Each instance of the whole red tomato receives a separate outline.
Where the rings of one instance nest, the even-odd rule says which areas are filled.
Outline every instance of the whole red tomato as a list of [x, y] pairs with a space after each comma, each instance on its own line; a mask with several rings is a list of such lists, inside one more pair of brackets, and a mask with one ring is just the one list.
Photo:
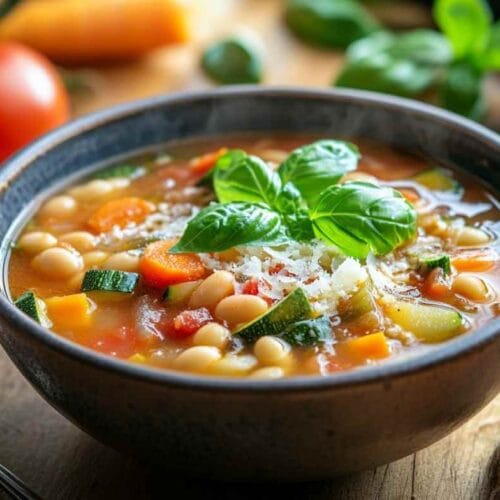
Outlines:
[[0, 44], [0, 163], [17, 150], [42, 134], [66, 121], [69, 116], [69, 101], [67, 93], [59, 74], [53, 66], [46, 58], [30, 49], [19, 44], [9, 42]]

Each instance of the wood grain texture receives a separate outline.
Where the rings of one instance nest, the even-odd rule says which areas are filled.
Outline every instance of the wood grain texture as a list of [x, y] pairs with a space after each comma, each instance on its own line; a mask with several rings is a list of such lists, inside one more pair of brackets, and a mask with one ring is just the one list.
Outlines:
[[[373, 470], [327, 482], [295, 485], [232, 485], [169, 477], [168, 471], [152, 471], [98, 443], [63, 418], [37, 395], [0, 349], [0, 461], [21, 477], [44, 498], [53, 500], [80, 499], [143, 499], [150, 498], [257, 499], [280, 495], [304, 499], [386, 499], [493, 500], [500, 499], [500, 396], [466, 425], [436, 444], [411, 456]], [[107, 106], [129, 100], [177, 90], [206, 88], [212, 84], [200, 73], [198, 62], [201, 51], [208, 40], [237, 32], [246, 32], [257, 37], [266, 49], [266, 84], [291, 84], [326, 87], [342, 64], [342, 54], [334, 52], [320, 51], [306, 46], [294, 39], [283, 27], [281, 21], [281, 0], [210, 0], [213, 15], [224, 13], [232, 21], [219, 26], [214, 19], [205, 19], [205, 26], [200, 28], [198, 41], [187, 47], [162, 50], [140, 61], [124, 65], [97, 69], [83, 68], [92, 90], [76, 94], [73, 102], [75, 114], [79, 115]], [[489, 97], [494, 106], [489, 121], [500, 125], [500, 100], [499, 84], [492, 79], [488, 83]]]

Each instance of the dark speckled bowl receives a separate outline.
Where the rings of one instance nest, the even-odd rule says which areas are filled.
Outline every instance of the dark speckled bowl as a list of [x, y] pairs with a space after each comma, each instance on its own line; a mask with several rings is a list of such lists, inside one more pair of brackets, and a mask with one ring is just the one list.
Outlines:
[[[325, 378], [313, 377], [264, 382], [207, 378], [152, 370], [95, 354], [43, 329], [16, 310], [7, 299], [8, 288], [4, 278], [0, 304], [1, 343], [20, 370], [49, 403], [90, 434], [109, 445], [176, 472], [229, 480], [311, 480], [372, 467], [398, 459], [430, 444], [449, 433], [484, 406], [500, 389], [500, 320], [493, 321], [482, 328], [441, 345], [425, 355], [395, 361]], [[440, 164], [463, 168], [497, 188], [500, 184], [500, 138], [492, 132], [467, 120], [422, 104], [374, 94], [349, 91], [323, 91], [242, 87], [207, 93], [166, 96], [109, 110], [78, 120], [41, 139], [8, 163], [0, 172], [0, 236], [3, 241], [1, 260], [4, 268], [10, 240], [15, 234], [13, 224], [40, 193], [90, 165], [175, 139], [248, 131], [316, 131], [333, 135], [367, 137], [422, 154]]]

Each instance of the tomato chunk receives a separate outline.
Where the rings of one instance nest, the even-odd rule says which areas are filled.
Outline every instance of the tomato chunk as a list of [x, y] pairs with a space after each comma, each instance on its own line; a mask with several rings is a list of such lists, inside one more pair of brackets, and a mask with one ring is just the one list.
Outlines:
[[211, 313], [205, 308], [199, 308], [199, 309], [183, 311], [174, 318], [171, 332], [169, 332], [169, 336], [180, 339], [188, 337], [194, 334], [202, 326], [213, 320]]
[[243, 294], [254, 295], [258, 295], [259, 293], [259, 280], [256, 278], [251, 278], [244, 283], [242, 287], [242, 292]]

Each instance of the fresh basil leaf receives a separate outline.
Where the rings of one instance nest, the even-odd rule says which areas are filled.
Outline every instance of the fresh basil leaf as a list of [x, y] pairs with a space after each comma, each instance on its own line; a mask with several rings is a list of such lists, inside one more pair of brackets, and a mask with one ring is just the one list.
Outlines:
[[262, 205], [238, 202], [225, 204], [213, 204], [203, 209], [193, 218], [189, 221], [181, 239], [174, 247], [170, 249], [170, 253], [196, 252], [200, 253], [221, 251], [241, 245], [271, 245], [283, 243], [290, 240], [279, 214]]
[[396, 36], [387, 31], [377, 31], [377, 32], [356, 41], [350, 44], [346, 52], [347, 60], [352, 61], [362, 59], [373, 56], [377, 54], [382, 53], [393, 46]]
[[356, 169], [360, 156], [358, 148], [354, 145], [348, 142], [332, 140], [321, 140], [296, 149], [290, 155], [279, 167], [278, 172], [283, 184], [292, 183], [297, 189], [308, 204], [312, 205], [326, 187], [336, 184], [346, 173]]
[[482, 90], [483, 78], [483, 73], [470, 64], [468, 61], [458, 61], [450, 66], [447, 70], [441, 90], [440, 95], [440, 99], [441, 105], [447, 109], [476, 120], [480, 120], [484, 115], [486, 111], [486, 105]]
[[281, 188], [281, 182], [279, 177], [264, 161], [257, 157], [244, 154], [237, 149], [236, 152], [231, 151], [219, 159], [215, 167], [214, 174], [214, 189], [218, 199], [222, 203], [226, 203], [238, 201], [253, 203], [264, 203], [273, 208], [276, 199]]
[[217, 82], [223, 84], [254, 83], [259, 83], [262, 79], [262, 64], [257, 50], [249, 41], [239, 38], [234, 38], [218, 42], [209, 47], [205, 52], [202, 61], [202, 65], [206, 73]]
[[434, 5], [434, 16], [437, 23], [441, 30], [447, 37], [452, 45], [455, 57], [460, 58], [473, 54], [480, 54], [485, 48], [490, 36], [490, 25], [492, 21], [492, 14], [486, 1], [482, 0], [437, 0]]
[[498, 22], [492, 26], [489, 39], [486, 48], [484, 52], [478, 56], [478, 63], [479, 67], [486, 71], [489, 70], [500, 70], [500, 22]]
[[296, 346], [307, 347], [313, 346], [332, 339], [332, 331], [330, 322], [326, 316], [323, 316], [316, 319], [300, 321], [292, 324], [287, 327], [280, 336], [282, 338], [292, 345]]
[[413, 237], [416, 231], [416, 221], [417, 217], [415, 209], [394, 189], [363, 182], [351, 182], [344, 184], [327, 188], [321, 195], [316, 205], [310, 214], [316, 236], [326, 242], [336, 246], [347, 255], [359, 258], [365, 258], [371, 250], [374, 254], [386, 254], [407, 240]]
[[285, 16], [288, 27], [299, 37], [307, 42], [333, 48], [345, 48], [355, 40], [362, 38], [380, 28], [378, 23], [357, 1], [351, 0], [288, 0]]
[[361, 59], [349, 61], [335, 82], [335, 86], [369, 90], [407, 97], [415, 97], [420, 95], [433, 84], [437, 76], [434, 68], [418, 64], [410, 60], [396, 59], [386, 53], [381, 53]]

